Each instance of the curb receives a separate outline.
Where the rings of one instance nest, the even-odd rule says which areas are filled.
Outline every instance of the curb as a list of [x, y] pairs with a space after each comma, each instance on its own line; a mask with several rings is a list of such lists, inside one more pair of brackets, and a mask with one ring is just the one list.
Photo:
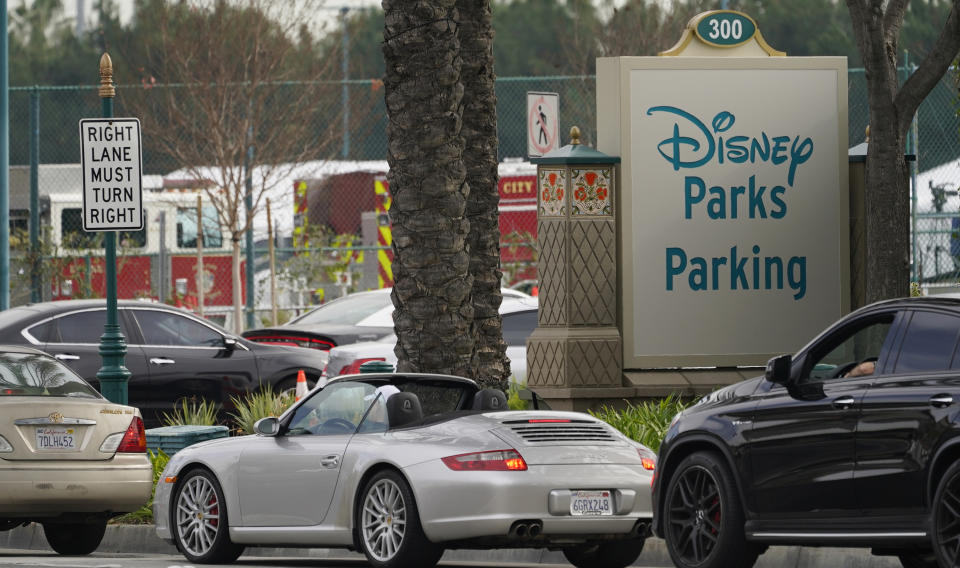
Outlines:
[[[865, 568], [897, 568], [901, 566], [897, 558], [872, 556], [869, 549], [850, 548], [772, 547], [757, 561], [756, 568], [807, 568], [822, 567]], [[158, 538], [152, 525], [109, 525], [98, 552], [179, 555], [175, 547]], [[449, 550], [444, 555], [443, 560], [494, 563], [568, 564], [561, 552], [543, 549], [498, 549], [494, 550]], [[248, 548], [244, 556], [271, 557], [299, 557], [345, 559], [363, 559], [363, 555], [343, 549], [303, 548]], [[32, 523], [27, 526], [0, 533], [0, 548], [35, 550], [50, 550], [40, 525]], [[633, 566], [647, 567], [672, 565], [663, 540], [656, 538], [647, 538], [643, 553]]]

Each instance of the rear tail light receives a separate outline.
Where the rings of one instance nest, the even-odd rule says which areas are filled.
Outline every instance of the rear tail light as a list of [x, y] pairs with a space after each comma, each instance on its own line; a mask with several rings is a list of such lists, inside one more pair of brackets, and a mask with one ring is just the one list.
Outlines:
[[381, 357], [374, 358], [363, 358], [355, 360], [351, 364], [346, 366], [342, 368], [338, 374], [339, 375], [356, 374], [360, 373], [360, 366], [366, 362], [375, 361], [385, 361], [385, 358]]
[[118, 446], [117, 453], [146, 453], [147, 449], [144, 425], [142, 420], [139, 416], [135, 416], [129, 426]]
[[502, 450], [463, 454], [446, 457], [441, 459], [450, 469], [460, 471], [527, 471], [527, 465], [522, 457], [516, 450]]
[[276, 334], [259, 334], [245, 336], [245, 339], [256, 342], [278, 345], [294, 346], [317, 349], [327, 351], [335, 346], [332, 342], [311, 337], [303, 336]]
[[641, 462], [644, 469], [650, 471], [655, 471], [655, 460], [648, 458], [642, 458]]

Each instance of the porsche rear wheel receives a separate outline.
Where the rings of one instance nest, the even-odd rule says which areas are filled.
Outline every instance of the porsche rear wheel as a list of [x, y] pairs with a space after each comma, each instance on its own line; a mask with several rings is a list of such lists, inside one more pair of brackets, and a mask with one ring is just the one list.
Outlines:
[[404, 478], [397, 471], [385, 470], [374, 475], [363, 488], [358, 499], [357, 524], [362, 549], [370, 564], [376, 568], [429, 568], [436, 565], [443, 553], [443, 548], [427, 540], [423, 532], [413, 494]]
[[197, 469], [188, 473], [178, 484], [174, 494], [171, 515], [175, 542], [178, 548], [189, 561], [203, 564], [230, 563], [236, 560], [243, 552], [244, 546], [235, 544], [230, 540], [227, 510], [222, 489], [213, 474], [206, 470]]
[[43, 527], [48, 543], [55, 552], [62, 555], [88, 555], [98, 548], [105, 533], [107, 520], [90, 523], [44, 523]]
[[633, 564], [642, 552], [644, 545], [644, 539], [630, 539], [563, 549], [563, 554], [572, 565], [578, 568], [624, 568]]

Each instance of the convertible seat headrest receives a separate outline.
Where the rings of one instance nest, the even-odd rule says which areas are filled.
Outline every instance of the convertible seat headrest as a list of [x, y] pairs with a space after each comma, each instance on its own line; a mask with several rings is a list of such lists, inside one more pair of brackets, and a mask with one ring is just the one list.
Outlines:
[[399, 392], [389, 397], [386, 402], [387, 414], [390, 428], [398, 428], [423, 419], [423, 411], [418, 397], [414, 393], [408, 392]]
[[478, 391], [474, 396], [472, 404], [472, 410], [491, 411], [496, 411], [509, 410], [509, 408], [506, 395], [501, 390], [489, 388]]

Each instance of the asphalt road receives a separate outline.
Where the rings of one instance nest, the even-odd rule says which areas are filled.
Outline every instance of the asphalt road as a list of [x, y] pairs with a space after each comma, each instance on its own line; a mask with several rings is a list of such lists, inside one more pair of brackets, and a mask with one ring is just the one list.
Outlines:
[[[0, 550], [0, 566], [8, 567], [69, 568], [206, 568], [211, 565], [193, 566], [180, 555], [149, 554], [98, 553], [82, 557], [63, 557], [51, 552], [28, 550], [9, 550]], [[238, 568], [368, 568], [368, 564], [362, 560], [350, 559], [328, 559], [301, 557], [277, 557], [243, 556], [235, 564], [223, 565]], [[453, 561], [440, 563], [440, 567], [455, 568], [557, 568], [570, 565], [546, 564], [506, 563], [501, 562], [493, 563]]]

